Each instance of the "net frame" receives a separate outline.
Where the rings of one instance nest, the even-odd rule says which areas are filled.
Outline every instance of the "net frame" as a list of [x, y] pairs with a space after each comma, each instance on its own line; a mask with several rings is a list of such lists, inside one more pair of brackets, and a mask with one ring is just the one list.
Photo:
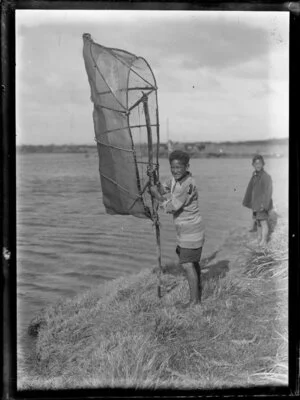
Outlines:
[[[83, 34], [84, 45], [89, 47], [90, 56], [98, 73], [106, 86], [107, 90], [95, 93], [99, 96], [108, 95], [113, 96], [119, 108], [108, 107], [104, 104], [94, 104], [94, 107], [100, 107], [122, 115], [126, 118], [128, 131], [131, 141], [131, 148], [126, 148], [114, 145], [110, 143], [106, 143], [95, 136], [95, 140], [98, 146], [108, 147], [115, 150], [132, 153], [135, 166], [135, 176], [138, 189], [138, 195], [135, 195], [131, 204], [123, 214], [131, 214], [140, 217], [145, 217], [154, 220], [157, 218], [157, 207], [149, 193], [147, 197], [147, 188], [157, 180], [159, 179], [159, 145], [160, 141], [157, 85], [155, 77], [149, 64], [144, 58], [120, 49], [114, 48], [109, 48], [94, 42], [89, 34]], [[93, 53], [93, 46], [96, 46], [123, 65], [128, 70], [125, 88], [118, 89], [119, 92], [125, 91], [125, 104], [122, 103], [109, 83], [107, 79], [101, 71]], [[146, 127], [148, 136], [148, 161], [146, 162], [140, 159], [133, 136], [133, 129]], [[141, 124], [131, 124], [131, 114], [143, 104], [145, 114], [145, 107], [148, 107], [148, 100], [151, 95], [154, 100], [155, 107], [154, 114], [152, 109], [152, 121], [146, 121]], [[106, 176], [99, 168], [101, 178], [108, 180], [116, 186], [120, 190], [130, 195], [127, 189], [118, 182], [110, 177]], [[152, 80], [152, 83], [136, 70], [138, 62], [144, 64]], [[130, 213], [137, 201], [141, 201], [144, 209], [144, 216]], [[144, 86], [130, 87], [130, 80], [132, 75], [136, 76], [144, 82]], [[147, 163], [147, 172], [148, 178], [146, 182], [143, 176], [141, 180], [140, 166]], [[137, 100], [131, 105], [129, 97], [131, 90], [139, 94]], [[114, 133], [118, 131], [124, 130], [124, 126], [118, 128], [110, 129], [102, 132], [101, 136], [105, 134]], [[151, 142], [156, 143], [154, 153], [155, 163], [153, 160], [153, 145], [149, 148], [149, 133], [151, 136]], [[91, 88], [93, 99], [93, 84], [88, 73], [88, 78]], [[151, 197], [151, 208], [149, 205], [149, 197]], [[123, 56], [127, 56], [126, 60]]]

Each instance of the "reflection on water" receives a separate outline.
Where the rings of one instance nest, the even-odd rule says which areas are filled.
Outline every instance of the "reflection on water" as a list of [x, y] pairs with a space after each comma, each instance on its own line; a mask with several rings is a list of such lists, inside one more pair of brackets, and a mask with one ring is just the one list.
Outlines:
[[[106, 214], [103, 206], [98, 169], [98, 158], [94, 156], [88, 158], [81, 154], [25, 154], [17, 156], [17, 284], [18, 306], [18, 329], [23, 329], [38, 310], [57, 300], [61, 296], [72, 296], [106, 280], [137, 272], [144, 268], [148, 268], [156, 265], [155, 237], [151, 221], [128, 216], [113, 216]], [[241, 227], [247, 229], [250, 224], [250, 211], [241, 206], [242, 198], [252, 172], [251, 160], [241, 159], [196, 159], [191, 161], [191, 170], [198, 184], [200, 209], [206, 226], [206, 241], [202, 255], [206, 257], [221, 246], [230, 233]], [[287, 205], [288, 187], [288, 159], [267, 159], [265, 168], [272, 176], [274, 183], [274, 202], [278, 209]], [[176, 258], [174, 241], [175, 233], [170, 215], [161, 215], [161, 222], [163, 263]], [[161, 181], [169, 175], [168, 161], [164, 159], [161, 163]]]

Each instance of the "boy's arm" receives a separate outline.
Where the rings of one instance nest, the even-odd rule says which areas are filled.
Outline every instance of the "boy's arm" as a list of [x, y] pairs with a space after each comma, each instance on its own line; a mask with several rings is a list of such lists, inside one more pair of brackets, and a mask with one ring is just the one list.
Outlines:
[[159, 182], [158, 181], [157, 185], [151, 186], [150, 189], [151, 194], [160, 202], [162, 202], [166, 201], [168, 197], [166, 196], [165, 195], [171, 192], [171, 180], [169, 180], [163, 183]]
[[171, 193], [172, 179], [168, 179], [168, 180], [162, 183], [160, 182], [158, 182], [158, 189], [160, 193], [162, 195]]
[[164, 209], [167, 213], [175, 213], [181, 209], [185, 204], [190, 195], [196, 190], [196, 188], [192, 183], [188, 183], [188, 184], [183, 185], [180, 192], [176, 194], [172, 194], [171, 198], [169, 200], [165, 201], [163, 205]]
[[166, 197], [160, 193], [159, 187], [157, 186], [151, 186], [150, 189], [151, 195], [157, 200], [160, 202], [164, 202], [166, 199]]

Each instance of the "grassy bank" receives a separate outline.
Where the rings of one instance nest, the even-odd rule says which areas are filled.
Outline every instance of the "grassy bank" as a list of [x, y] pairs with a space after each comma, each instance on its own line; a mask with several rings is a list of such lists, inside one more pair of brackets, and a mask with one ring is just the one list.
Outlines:
[[234, 386], [249, 386], [263, 384], [287, 384], [287, 227], [281, 219], [270, 241], [268, 250], [263, 252], [246, 247], [250, 234], [241, 237], [235, 246], [242, 252], [227, 262], [222, 257], [203, 260], [203, 300], [201, 306], [182, 309], [180, 305], [188, 300], [188, 285], [180, 268], [169, 266], [163, 276], [163, 299], [157, 299], [157, 279], [153, 270], [145, 270], [136, 275], [111, 281], [97, 288], [71, 299], [63, 299], [41, 312], [32, 322], [29, 328], [30, 335], [36, 339], [32, 351], [19, 365], [18, 389], [103, 387], [174, 388], [224, 388]]

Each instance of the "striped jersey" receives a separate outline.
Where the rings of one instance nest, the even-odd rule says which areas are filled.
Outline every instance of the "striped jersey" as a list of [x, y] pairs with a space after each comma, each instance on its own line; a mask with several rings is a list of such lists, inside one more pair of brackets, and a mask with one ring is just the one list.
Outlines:
[[178, 245], [183, 248], [190, 248], [192, 249], [202, 247], [205, 239], [205, 229], [199, 209], [198, 202], [198, 191], [191, 173], [188, 172], [184, 177], [177, 181], [173, 178], [169, 179], [161, 185], [161, 193], [169, 195], [168, 199], [162, 203], [162, 208], [168, 213], [172, 213], [176, 230], [177, 242]]

